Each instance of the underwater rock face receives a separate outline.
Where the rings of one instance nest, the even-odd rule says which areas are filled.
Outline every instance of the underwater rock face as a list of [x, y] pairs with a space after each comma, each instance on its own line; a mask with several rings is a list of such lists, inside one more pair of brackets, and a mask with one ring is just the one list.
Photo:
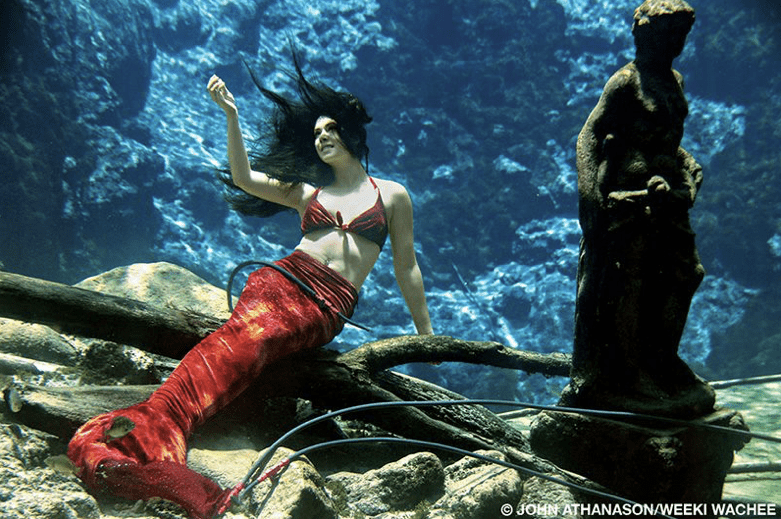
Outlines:
[[[144, 105], [156, 49], [151, 39], [152, 12], [147, 1], [86, 3], [39, 0], [13, 0], [3, 4], [4, 24], [15, 24], [3, 54], [2, 80], [3, 84], [2, 111], [12, 123], [0, 129], [0, 142], [7, 182], [0, 191], [0, 202], [7, 214], [0, 222], [0, 237], [33, 247], [37, 252], [31, 256], [22, 246], [4, 253], [3, 261], [9, 266], [38, 275], [70, 268], [71, 260], [95, 266], [133, 252], [134, 247], [151, 247], [154, 232], [145, 239], [140, 230], [154, 224], [154, 218], [149, 221], [151, 202], [142, 196], [129, 203], [117, 204], [122, 188], [113, 180], [92, 173], [107, 170], [130, 186], [135, 185], [138, 163], [156, 176], [162, 160], [153, 168], [154, 161], [131, 159], [112, 164], [108, 148], [115, 148], [117, 142], [105, 137], [140, 113]], [[114, 191], [108, 212], [101, 199], [84, 190], [110, 187]], [[137, 231], [129, 243], [117, 240], [114, 252], [101, 250], [119, 234], [129, 237], [134, 234], [131, 230]], [[133, 140], [125, 134], [119, 138], [120, 145], [132, 145]]]

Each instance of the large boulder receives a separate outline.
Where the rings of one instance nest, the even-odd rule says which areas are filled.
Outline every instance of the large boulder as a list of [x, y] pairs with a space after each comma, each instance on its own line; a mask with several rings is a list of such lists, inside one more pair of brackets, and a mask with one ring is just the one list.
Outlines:
[[192, 310], [204, 314], [227, 319], [229, 315], [226, 291], [212, 285], [188, 270], [167, 262], [136, 264], [116, 268], [104, 273], [84, 279], [74, 286], [111, 295], [138, 300], [150, 304], [165, 307], [173, 307]]

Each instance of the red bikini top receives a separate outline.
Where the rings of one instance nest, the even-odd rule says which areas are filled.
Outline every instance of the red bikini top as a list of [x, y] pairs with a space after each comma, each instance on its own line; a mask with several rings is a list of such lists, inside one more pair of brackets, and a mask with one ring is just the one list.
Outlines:
[[363, 237], [378, 245], [382, 250], [388, 234], [387, 220], [384, 206], [379, 189], [373, 179], [368, 177], [377, 192], [377, 199], [374, 205], [356, 217], [346, 225], [343, 221], [341, 212], [337, 211], [335, 216], [321, 205], [317, 198], [322, 188], [318, 188], [311, 198], [304, 212], [301, 223], [301, 230], [304, 235], [322, 229], [339, 228], [346, 232], [350, 232]]

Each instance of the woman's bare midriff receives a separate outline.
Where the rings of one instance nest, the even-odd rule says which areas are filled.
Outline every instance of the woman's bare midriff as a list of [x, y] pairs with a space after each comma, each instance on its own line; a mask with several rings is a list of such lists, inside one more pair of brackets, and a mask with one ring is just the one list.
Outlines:
[[352, 283], [357, 290], [359, 290], [379, 257], [380, 249], [376, 244], [364, 238], [337, 228], [311, 232], [304, 236], [296, 249], [307, 254], [330, 268]]

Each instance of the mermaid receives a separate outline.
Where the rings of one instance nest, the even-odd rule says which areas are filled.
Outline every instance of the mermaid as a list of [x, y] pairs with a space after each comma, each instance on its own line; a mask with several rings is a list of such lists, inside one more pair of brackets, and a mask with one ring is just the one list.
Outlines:
[[[294, 55], [295, 73], [289, 73], [297, 88], [298, 99], [292, 100], [263, 87], [253, 74], [252, 79], [273, 107], [261, 150], [248, 154], [241, 130], [236, 100], [222, 79], [213, 75], [206, 86], [211, 98], [227, 116], [228, 167], [219, 176], [228, 186], [226, 197], [232, 208], [246, 215], [269, 216], [287, 208], [297, 211], [301, 218], [302, 239], [290, 255], [251, 273], [228, 322], [189, 351], [166, 381], [144, 402], [89, 419], [75, 434], [69, 444], [68, 455], [88, 488], [131, 499], [162, 498], [179, 504], [194, 518], [212, 518], [228, 491], [210, 479], [186, 467], [187, 440], [194, 428], [216, 413], [250, 385], [269, 363], [295, 352], [325, 345], [345, 326], [341, 316], [351, 317], [362, 285], [375, 264], [389, 236], [395, 276], [419, 335], [433, 333], [425, 296], [424, 287], [413, 244], [413, 212], [409, 193], [398, 183], [369, 176], [365, 126], [372, 120], [362, 102], [354, 96], [306, 79]], [[134, 427], [122, 427], [122, 435], [110, 434], [125, 422]], [[290, 276], [312, 288], [303, 291]]]

